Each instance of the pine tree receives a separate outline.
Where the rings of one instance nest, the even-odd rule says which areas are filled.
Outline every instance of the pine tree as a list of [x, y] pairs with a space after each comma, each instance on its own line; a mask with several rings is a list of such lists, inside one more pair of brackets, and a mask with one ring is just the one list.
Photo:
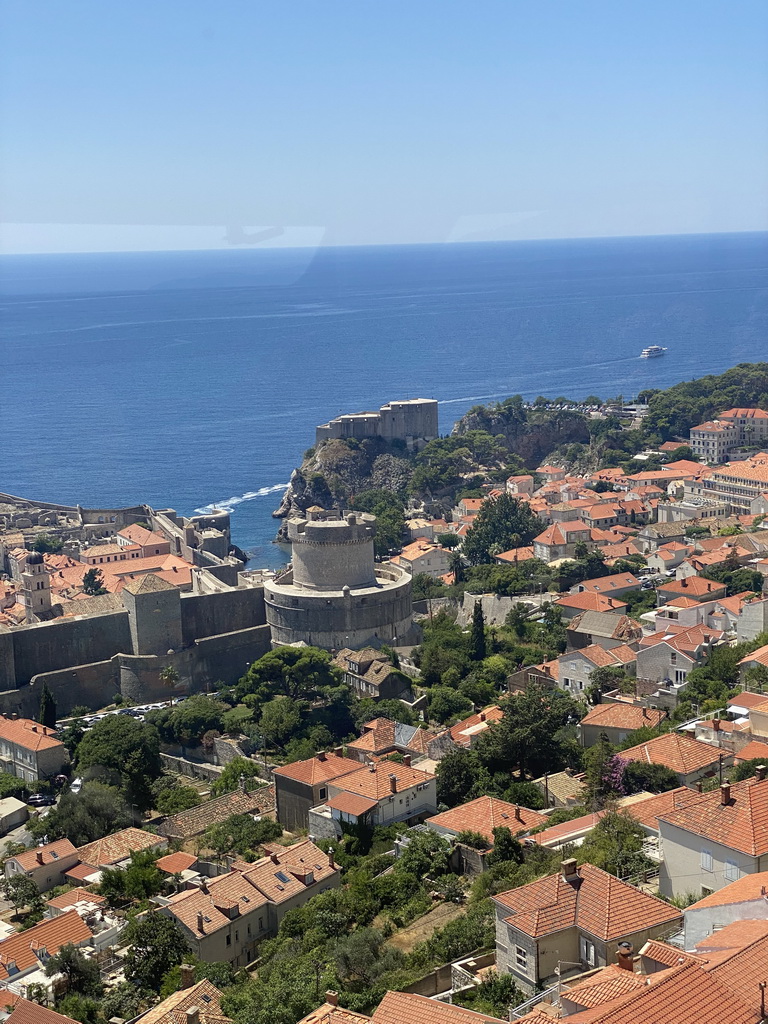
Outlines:
[[38, 718], [39, 723], [49, 728], [55, 728], [57, 716], [57, 708], [55, 700], [47, 684], [44, 682], [40, 697], [39, 713]]
[[484, 623], [484, 618], [481, 601], [475, 601], [472, 619], [470, 645], [470, 657], [475, 661], [482, 661], [486, 656], [486, 643]]

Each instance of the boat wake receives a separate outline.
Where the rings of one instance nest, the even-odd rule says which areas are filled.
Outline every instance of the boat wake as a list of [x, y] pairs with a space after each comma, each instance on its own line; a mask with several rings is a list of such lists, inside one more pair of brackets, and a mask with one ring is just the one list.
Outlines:
[[210, 514], [215, 510], [230, 512], [237, 506], [242, 503], [280, 491], [284, 491], [288, 485], [287, 483], [281, 483], [260, 488], [255, 491], [248, 492], [240, 496], [235, 496], [194, 509], [194, 513], [198, 515], [205, 515]]

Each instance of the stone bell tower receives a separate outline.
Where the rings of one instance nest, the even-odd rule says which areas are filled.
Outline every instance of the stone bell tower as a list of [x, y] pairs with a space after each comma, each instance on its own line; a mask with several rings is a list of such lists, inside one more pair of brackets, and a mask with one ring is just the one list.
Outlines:
[[23, 591], [20, 596], [21, 602], [25, 607], [25, 619], [28, 624], [48, 618], [51, 608], [51, 599], [50, 576], [41, 553], [34, 551], [27, 556], [25, 568], [21, 575], [21, 579]]

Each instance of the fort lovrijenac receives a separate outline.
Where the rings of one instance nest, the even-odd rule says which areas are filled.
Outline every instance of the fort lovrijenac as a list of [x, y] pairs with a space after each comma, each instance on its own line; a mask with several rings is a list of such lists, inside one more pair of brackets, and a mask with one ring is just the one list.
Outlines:
[[[121, 509], [94, 510], [36, 502], [0, 494], [0, 558], [4, 575], [0, 595], [0, 711], [35, 715], [43, 682], [49, 685], [62, 715], [81, 703], [100, 708], [118, 692], [131, 702], [165, 698], [169, 691], [160, 673], [172, 667], [184, 692], [205, 692], [215, 682], [233, 683], [274, 644], [302, 641], [331, 649], [414, 642], [410, 576], [396, 566], [374, 564], [375, 517], [353, 512], [316, 510], [288, 517], [288, 532], [294, 546], [295, 564], [284, 571], [246, 570], [231, 546], [229, 515], [221, 510], [190, 518], [144, 506]], [[100, 572], [102, 593], [86, 593], [82, 580], [93, 568]], [[42, 534], [62, 551], [41, 553], [30, 549]]]

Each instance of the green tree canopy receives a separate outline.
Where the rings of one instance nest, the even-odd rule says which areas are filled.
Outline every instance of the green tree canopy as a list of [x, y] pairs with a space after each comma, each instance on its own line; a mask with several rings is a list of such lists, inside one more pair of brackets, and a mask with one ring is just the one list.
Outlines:
[[57, 707], [53, 695], [46, 682], [44, 682], [40, 695], [40, 699], [38, 721], [43, 725], [49, 728], [55, 728], [57, 719]]
[[295, 648], [291, 647], [279, 647], [269, 652], [252, 664], [244, 677], [240, 680], [235, 689], [236, 698], [241, 701], [247, 696], [255, 698], [255, 704], [260, 705], [275, 697], [285, 696], [295, 700], [313, 701], [328, 694], [332, 690], [342, 685], [342, 672], [331, 663], [331, 657], [328, 652], [314, 647]]
[[104, 585], [104, 579], [102, 571], [95, 567], [86, 571], [83, 577], [82, 584], [83, 593], [89, 596], [99, 596], [107, 593], [107, 589]]
[[483, 793], [490, 782], [488, 774], [476, 753], [471, 750], [461, 748], [447, 752], [436, 766], [436, 786], [438, 803], [453, 807]]
[[491, 548], [502, 552], [510, 549], [513, 544], [513, 538], [519, 538], [518, 544], [523, 545], [529, 544], [543, 529], [543, 523], [531, 510], [529, 505], [507, 494], [503, 494], [496, 498], [486, 500], [482, 505], [464, 541], [463, 552], [470, 564], [475, 565], [492, 561]]
[[227, 764], [211, 788], [212, 793], [216, 796], [233, 791], [240, 786], [241, 778], [245, 778], [248, 789], [254, 788], [259, 784], [248, 780], [260, 780], [260, 769], [258, 764], [250, 758], [236, 757]]
[[28, 907], [31, 912], [39, 912], [45, 905], [38, 885], [33, 879], [22, 874], [17, 874], [1, 879], [0, 886], [4, 896], [14, 907], [17, 914], [24, 907]]
[[45, 972], [50, 977], [61, 973], [66, 979], [68, 992], [88, 997], [99, 997], [103, 991], [98, 964], [94, 959], [87, 958], [79, 948], [69, 942], [60, 948], [58, 953], [49, 957], [45, 964]]
[[120, 791], [97, 782], [86, 781], [77, 795], [67, 791], [61, 797], [56, 807], [52, 807], [46, 818], [37, 820], [31, 828], [36, 835], [46, 835], [51, 839], [68, 838], [76, 846], [84, 845], [132, 824], [130, 809]]
[[151, 991], [158, 991], [164, 975], [173, 967], [183, 962], [189, 950], [185, 937], [175, 920], [159, 911], [152, 911], [145, 915], [131, 920], [122, 936], [122, 940], [129, 948], [124, 960], [125, 979], [137, 983], [141, 988]]
[[118, 786], [125, 795], [127, 800], [144, 810], [151, 806], [151, 783], [160, 776], [162, 770], [160, 761], [158, 732], [151, 724], [138, 721], [128, 716], [111, 715], [96, 723], [80, 742], [76, 753], [78, 770], [81, 774], [88, 773], [90, 777], [98, 777]]

